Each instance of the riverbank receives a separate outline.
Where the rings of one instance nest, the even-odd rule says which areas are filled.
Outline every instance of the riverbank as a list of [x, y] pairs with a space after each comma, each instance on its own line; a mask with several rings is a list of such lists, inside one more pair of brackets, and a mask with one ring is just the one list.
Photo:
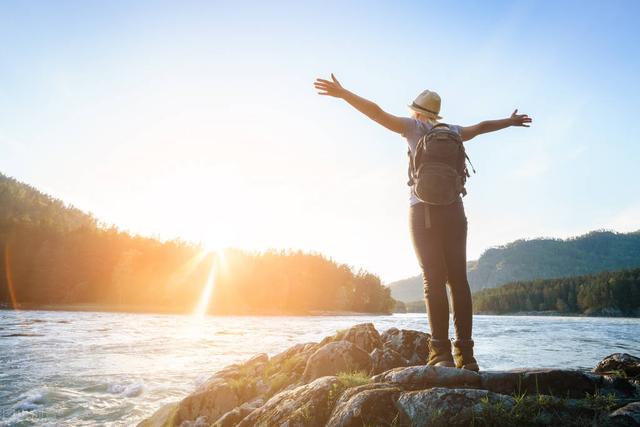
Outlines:
[[[81, 312], [93, 312], [143, 314], [167, 314], [188, 315], [192, 314], [193, 310], [184, 308], [180, 309], [163, 308], [159, 308], [155, 306], [133, 305], [84, 304], [65, 304], [57, 305], [39, 304], [19, 303], [15, 309], [7, 304], [0, 306], [0, 310], [39, 311], [58, 311]], [[297, 311], [286, 312], [273, 310], [265, 310], [257, 312], [218, 313], [209, 313], [210, 315], [223, 316], [380, 316], [389, 315], [392, 313], [374, 312], [367, 312], [319, 310]]]
[[537, 316], [546, 317], [544, 316], [553, 317], [583, 317], [606, 318], [640, 318], [640, 313], [635, 316], [631, 316], [618, 311], [596, 312], [588, 313], [566, 312], [550, 310], [548, 311], [523, 311], [503, 313], [485, 311], [473, 313], [476, 315], [484, 315], [507, 316]]
[[506, 425], [530, 426], [537, 425], [637, 425], [640, 421], [640, 358], [620, 353], [607, 356], [590, 371], [571, 369], [521, 369], [509, 371], [489, 371], [477, 373], [460, 369], [426, 366], [430, 335], [417, 331], [391, 328], [380, 334], [371, 323], [360, 324], [326, 337], [318, 343], [299, 343], [270, 358], [265, 354], [259, 354], [245, 362], [228, 366], [213, 375], [193, 392], [181, 400], [158, 409], [155, 414], [139, 423], [139, 427], [166, 426], [193, 426], [240, 427], [277, 425], [342, 427], [360, 425], [394, 426], [467, 425], [481, 426]]

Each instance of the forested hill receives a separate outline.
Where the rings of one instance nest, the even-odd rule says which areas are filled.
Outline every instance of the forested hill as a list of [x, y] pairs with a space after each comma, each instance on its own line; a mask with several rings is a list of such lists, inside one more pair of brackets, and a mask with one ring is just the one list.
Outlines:
[[[608, 231], [595, 231], [578, 237], [567, 239], [543, 239], [519, 240], [506, 245], [486, 250], [477, 261], [469, 262], [467, 266], [468, 276], [472, 292], [495, 287], [512, 282], [551, 278], [585, 275], [607, 270], [612, 271], [636, 267], [640, 267], [640, 231], [629, 233], [619, 233]], [[423, 296], [421, 276], [414, 277], [390, 284], [393, 298], [406, 302], [421, 300]]]
[[79, 228], [83, 226], [96, 227], [96, 221], [93, 216], [65, 203], [60, 200], [43, 193], [31, 186], [0, 173], [0, 223], [5, 224], [22, 224], [45, 225], [53, 226], [61, 229], [68, 230]]
[[615, 272], [604, 272], [592, 275], [507, 284], [493, 289], [486, 289], [474, 294], [474, 311], [478, 313], [503, 314], [518, 312], [549, 311], [564, 313], [596, 315], [631, 316], [640, 316], [640, 268]]
[[34, 308], [63, 306], [69, 308], [102, 309], [130, 311], [158, 311], [191, 312], [198, 306], [206, 285], [214, 283], [210, 298], [201, 305], [203, 310], [221, 314], [282, 314], [326, 311], [389, 312], [394, 305], [390, 292], [375, 275], [340, 264], [322, 255], [297, 251], [270, 251], [258, 253], [227, 249], [223, 255], [207, 253], [198, 246], [177, 240], [165, 242], [123, 232], [114, 227], [101, 227], [91, 215], [83, 212], [16, 180], [0, 174], [0, 307]]

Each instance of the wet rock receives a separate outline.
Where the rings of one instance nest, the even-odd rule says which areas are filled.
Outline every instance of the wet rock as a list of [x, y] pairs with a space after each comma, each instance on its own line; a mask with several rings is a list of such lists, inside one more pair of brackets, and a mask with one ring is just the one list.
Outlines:
[[412, 330], [399, 329], [395, 328], [390, 328], [381, 335], [384, 347], [393, 349], [408, 361], [409, 365], [415, 365], [426, 364], [428, 359], [430, 335], [426, 333]]
[[640, 358], [626, 353], [615, 353], [606, 357], [594, 368], [594, 372], [599, 373], [622, 372], [627, 376], [630, 377], [640, 376]]
[[408, 419], [398, 409], [395, 403], [402, 390], [394, 385], [379, 383], [374, 383], [352, 388], [345, 391], [336, 403], [330, 418], [326, 425], [328, 427], [360, 427], [364, 425], [373, 425], [378, 426], [393, 425], [398, 426], [409, 425]]
[[383, 382], [399, 384], [405, 388], [412, 389], [418, 389], [428, 387], [476, 387], [480, 386], [480, 376], [475, 372], [462, 369], [422, 365], [400, 368], [396, 368], [373, 377], [372, 382]]
[[508, 394], [543, 394], [574, 398], [584, 398], [587, 393], [595, 393], [602, 384], [601, 376], [575, 370], [541, 369], [536, 370], [517, 370], [501, 372], [494, 372], [488, 371], [480, 373], [481, 383], [481, 388], [497, 393]]
[[493, 404], [499, 404], [507, 410], [515, 406], [515, 400], [510, 396], [493, 393], [485, 390], [471, 389], [453, 389], [436, 387], [430, 389], [404, 393], [400, 395], [397, 404], [411, 421], [411, 425], [417, 427], [435, 425], [469, 425], [476, 415], [481, 414], [486, 403]]
[[370, 372], [372, 367], [372, 361], [370, 355], [364, 350], [348, 341], [341, 340], [326, 344], [314, 352], [308, 359], [303, 375], [303, 381], [307, 382], [320, 377], [330, 375], [334, 375], [340, 372], [359, 371]]
[[377, 374], [399, 367], [405, 367], [410, 365], [410, 363], [396, 351], [389, 347], [386, 346], [381, 349], [377, 348], [371, 352], [372, 364], [373, 364], [372, 373]]
[[380, 335], [372, 323], [361, 323], [363, 324], [358, 324], [348, 329], [343, 334], [339, 334], [339, 339], [341, 340], [348, 341], [364, 350], [368, 353], [372, 352], [374, 349], [382, 347], [382, 341]]
[[237, 427], [255, 427], [281, 425], [285, 425], [289, 427], [307, 427], [324, 426], [330, 413], [329, 396], [332, 389], [339, 386], [339, 380], [333, 376], [328, 376], [317, 379], [309, 384], [303, 385], [291, 390], [281, 392], [271, 398], [260, 408], [252, 412], [239, 423]]
[[615, 426], [640, 426], [640, 402], [632, 402], [620, 408], [613, 412], [609, 416], [609, 421]]
[[170, 426], [174, 425], [174, 418], [178, 408], [178, 403], [174, 402], [163, 406], [159, 409], [150, 417], [137, 424], [137, 427], [161, 427]]

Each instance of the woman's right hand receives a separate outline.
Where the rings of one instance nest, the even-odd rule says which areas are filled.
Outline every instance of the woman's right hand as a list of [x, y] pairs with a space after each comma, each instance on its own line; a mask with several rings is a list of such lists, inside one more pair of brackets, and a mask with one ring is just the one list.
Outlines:
[[332, 96], [332, 97], [343, 98], [347, 91], [342, 86], [336, 78], [332, 72], [331, 77], [332, 81], [327, 80], [318, 78], [314, 81], [314, 86], [318, 92], [319, 95]]
[[510, 125], [513, 126], [526, 127], [530, 127], [530, 122], [531, 124], [532, 120], [527, 114], [516, 114], [518, 113], [518, 109], [516, 109], [512, 114], [510, 117]]

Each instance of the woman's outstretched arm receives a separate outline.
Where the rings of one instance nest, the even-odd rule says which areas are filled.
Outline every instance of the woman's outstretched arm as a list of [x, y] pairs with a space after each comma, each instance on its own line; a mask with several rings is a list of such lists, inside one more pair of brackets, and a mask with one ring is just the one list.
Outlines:
[[527, 114], [517, 114], [518, 110], [516, 109], [509, 118], [504, 119], [484, 121], [472, 126], [461, 127], [461, 135], [463, 140], [467, 141], [481, 134], [487, 133], [503, 129], [512, 126], [529, 127], [532, 120]]
[[319, 78], [315, 81], [314, 85], [320, 95], [326, 95], [340, 98], [344, 100], [356, 109], [371, 119], [394, 132], [402, 134], [405, 132], [406, 121], [401, 118], [388, 113], [383, 110], [376, 104], [349, 91], [342, 86], [333, 74], [331, 74], [331, 81]]

